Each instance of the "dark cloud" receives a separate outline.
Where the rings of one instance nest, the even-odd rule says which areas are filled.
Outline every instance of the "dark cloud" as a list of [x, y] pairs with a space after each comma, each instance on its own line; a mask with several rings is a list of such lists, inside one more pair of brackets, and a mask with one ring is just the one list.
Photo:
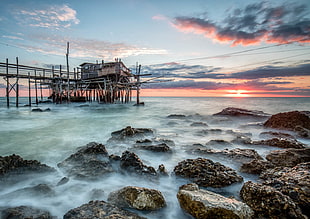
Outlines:
[[181, 31], [192, 32], [205, 35], [205, 37], [222, 42], [227, 42], [233, 45], [245, 45], [258, 44], [262, 42], [273, 43], [289, 43], [293, 42], [306, 43], [310, 43], [310, 20], [308, 16], [309, 11], [306, 5], [303, 5], [291, 3], [275, 7], [268, 7], [268, 3], [262, 1], [261, 3], [253, 4], [247, 6], [243, 9], [237, 9], [227, 14], [223, 21], [212, 21], [206, 18], [204, 19], [193, 17], [188, 17], [184, 16], [175, 18], [173, 22], [174, 26]]

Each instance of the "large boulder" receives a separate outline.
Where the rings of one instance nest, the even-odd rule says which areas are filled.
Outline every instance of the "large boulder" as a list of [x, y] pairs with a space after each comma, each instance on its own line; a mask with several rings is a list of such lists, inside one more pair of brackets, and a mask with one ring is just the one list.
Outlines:
[[276, 166], [282, 166], [293, 167], [298, 164], [301, 163], [306, 162], [310, 162], [310, 148], [307, 148], [303, 149], [288, 149], [271, 151], [265, 158]]
[[279, 113], [271, 116], [264, 124], [265, 127], [278, 129], [282, 129], [286, 130], [295, 131], [304, 137], [309, 137], [310, 123], [310, 112], [308, 111], [293, 111], [289, 112]]
[[240, 197], [244, 200], [246, 204], [250, 206], [255, 213], [255, 218], [267, 218], [276, 219], [280, 218], [287, 219], [306, 219], [307, 217], [303, 215], [300, 209], [292, 200], [289, 196], [285, 195], [274, 188], [273, 187], [251, 182], [252, 181], [247, 181], [243, 186], [240, 192]]
[[18, 155], [13, 154], [13, 155], [8, 156], [4, 156], [4, 157], [0, 156], [0, 181], [8, 181], [13, 182], [17, 180], [21, 180], [21, 178], [16, 179], [16, 176], [23, 176], [30, 173], [32, 174], [35, 173], [45, 173], [57, 171], [55, 169], [45, 164], [43, 164], [36, 160], [25, 160], [21, 157]]
[[90, 201], [89, 203], [81, 205], [82, 206], [69, 210], [63, 217], [63, 219], [92, 219], [96, 218], [97, 219], [147, 219], [145, 218], [133, 213], [126, 210], [121, 209], [114, 205], [107, 203], [103, 201]]
[[178, 163], [178, 164], [174, 169], [174, 173], [178, 176], [184, 177], [189, 179], [200, 186], [209, 187], [222, 187], [230, 185], [236, 182], [242, 182], [243, 178], [236, 173], [236, 171], [217, 162], [216, 163], [211, 160], [203, 158], [198, 158], [196, 159], [190, 159], [184, 160]]
[[116, 131], [112, 132], [111, 134], [112, 138], [109, 139], [109, 141], [114, 140], [123, 140], [127, 138], [140, 138], [144, 137], [151, 136], [154, 134], [154, 130], [149, 128], [132, 128], [131, 126], [127, 126], [126, 128]]
[[42, 198], [46, 198], [54, 196], [55, 194], [54, 190], [49, 186], [45, 184], [37, 184], [39, 185], [28, 187], [22, 188], [17, 190], [0, 196], [1, 199], [9, 199], [14, 200], [22, 198], [20, 197], [27, 198], [31, 196], [31, 197]]
[[172, 152], [170, 147], [165, 143], [162, 143], [158, 144], [151, 144], [153, 145], [145, 144], [138, 144], [134, 146], [134, 148], [138, 149], [149, 150], [147, 151], [158, 152], [168, 152], [168, 153]]
[[253, 174], [259, 174], [264, 171], [268, 169], [276, 167], [275, 166], [275, 165], [268, 161], [259, 159], [254, 159], [249, 162], [245, 163], [242, 164], [240, 168], [240, 172], [248, 173]]
[[81, 148], [76, 152], [57, 165], [58, 167], [62, 169], [71, 176], [79, 178], [95, 178], [111, 172], [113, 172], [112, 166], [110, 162], [108, 153], [104, 145], [94, 142], [92, 142]]
[[17, 207], [7, 208], [0, 213], [0, 218], [3, 219], [33, 219], [56, 219], [48, 211], [37, 208], [36, 208], [29, 206], [19, 206]]
[[294, 139], [278, 138], [271, 138], [273, 139], [261, 140], [257, 141], [253, 141], [252, 144], [257, 145], [265, 145], [282, 148], [293, 148], [300, 149], [305, 148], [305, 145], [302, 143]]
[[140, 187], [132, 186], [128, 186], [116, 191], [110, 193], [108, 198], [108, 202], [117, 206], [121, 208], [131, 208], [139, 210], [157, 210], [167, 205], [164, 198], [160, 191], [157, 190]]
[[261, 117], [265, 117], [270, 115], [263, 112], [264, 111], [250, 110], [244, 109], [232, 107], [229, 107], [224, 109], [220, 112], [213, 115], [217, 115], [232, 116], [248, 116]]
[[254, 214], [250, 207], [243, 203], [233, 198], [227, 198], [216, 193], [205, 190], [199, 189], [197, 184], [188, 184], [180, 187], [177, 196], [181, 208], [194, 217], [194, 218], [201, 219], [211, 218], [216, 219], [251, 219]]
[[140, 175], [153, 176], [157, 176], [157, 172], [156, 171], [153, 167], [149, 166], [146, 166], [138, 156], [134, 153], [129, 151], [125, 151], [124, 153], [123, 151], [120, 161], [120, 168], [130, 173], [134, 173]]
[[301, 208], [304, 214], [310, 217], [310, 162], [306, 162], [308, 163], [303, 163], [299, 164], [292, 168], [288, 167], [280, 167], [268, 170], [262, 173], [260, 177], [265, 180], [263, 184], [274, 187], [279, 191], [288, 196]]

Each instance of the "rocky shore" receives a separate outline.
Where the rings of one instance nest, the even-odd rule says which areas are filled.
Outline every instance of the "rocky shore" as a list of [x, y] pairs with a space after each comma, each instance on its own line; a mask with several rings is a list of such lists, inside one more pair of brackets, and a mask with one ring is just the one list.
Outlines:
[[[189, 218], [290, 218], [310, 218], [310, 146], [297, 141], [297, 138], [310, 138], [310, 112], [301, 112], [297, 111], [276, 114], [271, 116], [261, 111], [254, 111], [235, 108], [227, 108], [213, 116], [238, 117], [242, 116], [258, 118], [265, 130], [261, 135], [265, 139], [253, 141], [250, 134], [230, 132], [235, 138], [230, 142], [216, 139], [205, 144], [196, 144], [186, 148], [187, 152], [196, 157], [185, 159], [175, 164], [173, 171], [167, 172], [164, 162], [157, 167], [148, 165], [146, 161], [142, 160], [135, 152], [142, 150], [157, 156], [162, 153], [170, 157], [174, 152], [174, 139], [164, 139], [156, 137], [156, 130], [149, 128], [135, 128], [128, 126], [118, 131], [113, 132], [107, 143], [112, 145], [125, 144], [130, 146], [120, 154], [110, 154], [106, 145], [96, 142], [91, 142], [79, 148], [54, 168], [35, 160], [27, 160], [18, 155], [0, 156], [0, 183], [7, 186], [13, 185], [9, 193], [0, 195], [0, 198], [15, 199], [22, 195], [33, 194], [39, 199], [55, 196], [55, 188], [65, 185], [71, 180], [81, 180], [86, 182], [93, 180], [101, 181], [116, 173], [122, 176], [128, 175], [148, 181], [159, 181], [164, 178], [168, 177], [187, 182], [179, 187], [175, 195], [181, 208]], [[63, 218], [67, 219], [104, 218], [130, 218], [134, 219], [147, 218], [146, 212], [161, 212], [170, 204], [163, 193], [157, 189], [131, 185], [130, 181], [127, 186], [109, 192], [106, 200], [102, 200], [100, 194], [106, 191], [93, 190], [92, 200], [63, 213]], [[19, 218], [57, 218], [47, 209], [41, 209], [34, 206], [16, 205], [0, 206], [0, 215], [2, 219]], [[48, 175], [55, 172], [59, 172], [65, 176], [60, 180], [56, 178], [53, 184], [38, 184], [30, 187], [14, 190], [13, 186], [30, 177], [35, 177], [43, 174]], [[192, 121], [190, 116], [175, 114], [167, 116], [167, 120], [189, 120], [191, 128], [209, 128], [206, 122]], [[236, 184], [240, 185], [240, 193], [233, 197], [229, 197], [214, 192], [214, 188], [222, 188]], [[219, 158], [233, 160], [240, 169], [234, 169], [211, 159]], [[265, 155], [260, 155], [254, 148], [259, 145], [278, 148]], [[245, 181], [240, 172], [259, 176], [257, 181]], [[241, 145], [243, 148], [226, 149], [226, 145]], [[223, 131], [210, 129], [198, 134], [214, 133]], [[213, 145], [219, 145], [218, 149], [209, 148]]]

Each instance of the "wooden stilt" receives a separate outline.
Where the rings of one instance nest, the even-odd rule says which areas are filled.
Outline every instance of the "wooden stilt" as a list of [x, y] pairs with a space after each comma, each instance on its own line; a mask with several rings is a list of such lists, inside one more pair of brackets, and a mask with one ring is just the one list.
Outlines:
[[16, 85], [16, 91], [15, 89], [16, 95], [16, 106], [18, 109], [19, 103], [19, 83], [18, 85], [19, 79], [19, 70], [18, 57], [16, 57], [16, 83], [15, 87]]
[[8, 63], [8, 59], [6, 59], [6, 79], [7, 83], [6, 90], [7, 104], [7, 108], [9, 108], [10, 104], [9, 96], [9, 92], [10, 88], [8, 87], [10, 87], [9, 78], [9, 72]]
[[31, 107], [31, 85], [30, 76], [30, 72], [28, 72], [28, 100], [29, 104], [28, 102], [29, 107]]

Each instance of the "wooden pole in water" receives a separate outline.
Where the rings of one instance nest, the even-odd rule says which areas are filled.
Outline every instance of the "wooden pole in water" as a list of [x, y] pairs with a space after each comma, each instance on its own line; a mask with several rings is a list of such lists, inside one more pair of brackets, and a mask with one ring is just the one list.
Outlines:
[[67, 100], [69, 103], [70, 99], [70, 95], [69, 97], [70, 90], [69, 71], [69, 62], [68, 58], [69, 54], [69, 42], [67, 42], [67, 51], [66, 56], [67, 72], [67, 81], [68, 85], [67, 90]]
[[31, 108], [31, 85], [30, 76], [30, 72], [28, 72], [28, 96], [29, 104], [28, 104]]
[[9, 103], [10, 105], [9, 98], [9, 88], [10, 84], [9, 81], [9, 77], [8, 62], [8, 57], [6, 60], [6, 72], [7, 78], [6, 76], [7, 83], [6, 90], [7, 104], [7, 108], [9, 108]]
[[36, 69], [34, 70], [35, 76], [35, 89], [36, 101], [36, 105], [38, 105], [38, 99], [37, 86], [37, 82], [36, 73]]
[[18, 57], [16, 57], [16, 91], [15, 89], [16, 93], [16, 107], [18, 107], [19, 103], [19, 83], [18, 85], [19, 77], [19, 68], [18, 61]]
[[137, 75], [137, 103], [135, 104], [139, 105], [140, 103], [140, 75], [141, 65], [139, 65]]

